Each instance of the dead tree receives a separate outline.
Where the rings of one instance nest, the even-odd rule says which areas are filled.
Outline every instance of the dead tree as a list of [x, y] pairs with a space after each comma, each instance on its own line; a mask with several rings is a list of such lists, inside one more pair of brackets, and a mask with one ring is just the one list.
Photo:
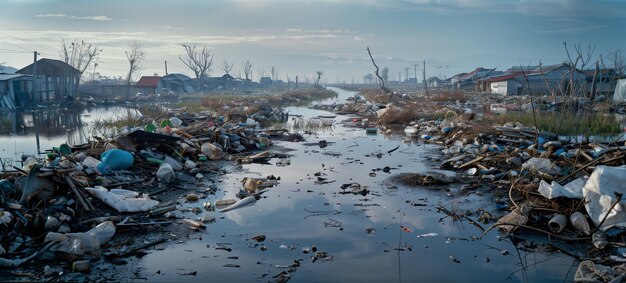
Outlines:
[[79, 75], [78, 79], [75, 83], [74, 81], [76, 94], [78, 94], [78, 90], [81, 78], [83, 74], [92, 62], [96, 60], [99, 55], [103, 50], [94, 45], [85, 41], [76, 39], [68, 44], [62, 37], [61, 40], [61, 49], [60, 56], [63, 61], [68, 64], [75, 68], [79, 71]]
[[196, 46], [195, 44], [192, 46], [183, 44], [182, 46], [185, 48], [186, 53], [186, 57], [179, 56], [179, 58], [187, 67], [193, 71], [196, 77], [197, 81], [197, 91], [200, 91], [201, 79], [205, 77], [210, 72], [210, 68], [213, 63], [214, 54], [212, 54], [210, 49], [205, 46], [203, 46], [201, 50], [196, 50]]
[[245, 77], [245, 81], [246, 83], [250, 81], [251, 79], [252, 72], [252, 68], [253, 64], [251, 63], [249, 59], [242, 60], [241, 67]]
[[233, 67], [233, 63], [225, 59], [224, 59], [222, 63], [221, 68], [224, 72], [225, 74], [229, 75]]
[[574, 97], [576, 93], [576, 85], [574, 81], [574, 73], [578, 72], [578, 70], [582, 70], [589, 64], [593, 57], [593, 53], [595, 52], [595, 47], [588, 46], [584, 51], [580, 44], [574, 45], [574, 49], [576, 57], [572, 58], [568, 47], [566, 42], [562, 42], [567, 55], [569, 62], [570, 71], [569, 72], [569, 91], [570, 97]]
[[319, 82], [321, 78], [324, 73], [323, 71], [316, 71], [317, 78], [315, 84], [314, 88], [319, 88], [320, 86], [319, 87]]
[[[382, 91], [386, 94], [390, 92], [393, 97], [393, 92], [385, 86], [385, 82], [383, 78], [380, 76], [379, 72], [379, 68], [375, 62], [371, 54], [369, 47], [365, 48], [368, 52], [370, 58], [375, 68], [375, 74], [378, 78], [379, 86]], [[390, 98], [391, 100], [391, 95]]]
[[381, 72], [381, 76], [385, 83], [387, 83], [389, 78], [389, 68], [387, 67], [383, 67], [382, 71]]
[[143, 49], [143, 45], [139, 41], [135, 40], [128, 43], [129, 50], [125, 51], [126, 56], [129, 63], [129, 71], [127, 75], [126, 82], [127, 89], [126, 98], [128, 100], [130, 93], [130, 84], [133, 76], [139, 74], [141, 70], [143, 62], [145, 58], [145, 53]]

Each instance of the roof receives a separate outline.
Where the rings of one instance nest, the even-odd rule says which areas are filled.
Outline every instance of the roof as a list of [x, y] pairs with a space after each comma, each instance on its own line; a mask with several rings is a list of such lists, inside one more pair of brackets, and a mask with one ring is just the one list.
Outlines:
[[225, 74], [220, 78], [228, 80], [232, 80], [235, 78], [229, 74]]
[[480, 67], [478, 68], [477, 68], [473, 71], [464, 75], [459, 78], [460, 79], [462, 80], [471, 78], [475, 75], [481, 72], [489, 71], [488, 72], [487, 74], [492, 72], [496, 69], [487, 69]]
[[175, 73], [171, 73], [164, 77], [163, 78], [163, 79], [168, 80], [183, 80], [183, 81], [187, 80], [191, 80], [192, 78], [183, 74]]
[[487, 82], [491, 82], [504, 81], [517, 78], [518, 77], [523, 75], [523, 73], [522, 72], [518, 72], [516, 73], [503, 75], [485, 78], [480, 81]]
[[158, 84], [161, 78], [160, 76], [142, 76], [138, 82], [137, 80], [136, 86], [143, 87], [157, 87]]
[[443, 81], [436, 76], [434, 76], [429, 78], [426, 80], [429, 82], [437, 81], [439, 82]]
[[18, 74], [0, 74], [0, 81], [4, 81], [13, 79], [21, 77], [31, 77], [30, 75]]
[[531, 73], [536, 72], [534, 73], [538, 73], [542, 72], [544, 73], [548, 72], [553, 71], [560, 68], [565, 66], [565, 67], [569, 68], [570, 66], [569, 64], [563, 63], [559, 63], [561, 64], [557, 64], [542, 66], [540, 66], [531, 71]]
[[[37, 61], [38, 67], [39, 72], [44, 73], [50, 73], [50, 69], [57, 72], [67, 72], [74, 73], [74, 75], [80, 74], [80, 71], [74, 67], [62, 61], [53, 59], [43, 58]], [[16, 73], [27, 74], [32, 74], [32, 64], [31, 64], [17, 71]]]

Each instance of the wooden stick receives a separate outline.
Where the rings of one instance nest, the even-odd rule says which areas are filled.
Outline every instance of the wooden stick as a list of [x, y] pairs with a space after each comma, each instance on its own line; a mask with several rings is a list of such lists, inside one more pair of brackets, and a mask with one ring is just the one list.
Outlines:
[[95, 208], [91, 204], [88, 200], [81, 195], [75, 186], [72, 180], [69, 176], [65, 175], [64, 177], [67, 183], [72, 191], [76, 196], [79, 201], [87, 211], [88, 211]]
[[481, 156], [479, 157], [474, 159], [470, 161], [459, 166], [458, 169], [462, 169], [479, 161], [483, 160], [485, 157], [486, 156]]
[[594, 159], [582, 150], [578, 149], [577, 148], [576, 153], [578, 156], [582, 156], [589, 161], [591, 161]]

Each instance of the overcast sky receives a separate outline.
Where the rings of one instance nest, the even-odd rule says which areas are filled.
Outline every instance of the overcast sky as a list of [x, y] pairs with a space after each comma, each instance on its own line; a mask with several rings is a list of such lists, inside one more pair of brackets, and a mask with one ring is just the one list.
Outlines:
[[562, 43], [596, 46], [596, 56], [626, 47], [626, 1], [618, 0], [326, 0], [215, 0], [211, 1], [119, 0], [94, 1], [46, 0], [0, 0], [0, 62], [18, 69], [33, 62], [32, 50], [40, 51], [42, 57], [59, 59], [60, 38], [79, 39], [94, 43], [103, 49], [96, 71], [105, 75], [124, 75], [128, 65], [124, 53], [128, 41], [136, 39], [144, 43], [146, 56], [142, 75], [165, 74], [163, 61], [168, 60], [168, 72], [193, 75], [177, 58], [184, 50], [180, 45], [195, 43], [209, 47], [215, 55], [212, 75], [223, 75], [219, 67], [224, 59], [235, 63], [234, 74], [240, 73], [242, 59], [251, 59], [254, 75], [261, 71], [268, 73], [273, 65], [278, 71], [281, 79], [286, 80], [286, 74], [313, 77], [316, 70], [324, 71], [327, 82], [362, 80], [362, 76], [374, 71], [365, 48], [369, 46], [379, 66], [388, 66], [394, 79], [401, 73], [404, 80], [406, 67], [410, 67], [409, 76], [414, 77], [414, 64], [426, 61], [426, 75], [450, 76], [460, 72], [468, 72], [479, 66], [504, 70], [513, 65], [544, 64], [558, 63], [566, 59]]

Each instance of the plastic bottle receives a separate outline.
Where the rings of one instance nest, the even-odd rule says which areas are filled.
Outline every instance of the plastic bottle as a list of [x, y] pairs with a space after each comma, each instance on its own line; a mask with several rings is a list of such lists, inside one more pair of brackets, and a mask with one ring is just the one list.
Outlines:
[[170, 182], [174, 180], [175, 178], [175, 174], [173, 169], [171, 165], [167, 163], [162, 163], [156, 173], [156, 177], [158, 181], [163, 182]]
[[82, 165], [86, 167], [94, 169], [97, 168], [101, 161], [93, 157], [89, 156], [86, 156], [82, 162]]
[[599, 249], [602, 249], [608, 245], [609, 243], [608, 241], [605, 233], [601, 231], [596, 231], [592, 236], [592, 242], [595, 247]]
[[575, 228], [583, 232], [587, 235], [591, 234], [590, 233], [590, 228], [589, 224], [587, 220], [583, 214], [579, 212], [575, 212], [570, 215], [570, 221]]
[[23, 163], [23, 165], [22, 169], [27, 172], [30, 172], [31, 168], [35, 165], [39, 163], [38, 162], [36, 158], [31, 156], [32, 157], [28, 157]]
[[172, 117], [168, 120], [170, 121], [172, 126], [175, 128], [177, 128], [181, 126], [183, 121], [177, 117]]
[[170, 164], [174, 170], [181, 170], [183, 169], [183, 165], [180, 162], [173, 158], [169, 156], [166, 156], [164, 160], [164, 162]]

